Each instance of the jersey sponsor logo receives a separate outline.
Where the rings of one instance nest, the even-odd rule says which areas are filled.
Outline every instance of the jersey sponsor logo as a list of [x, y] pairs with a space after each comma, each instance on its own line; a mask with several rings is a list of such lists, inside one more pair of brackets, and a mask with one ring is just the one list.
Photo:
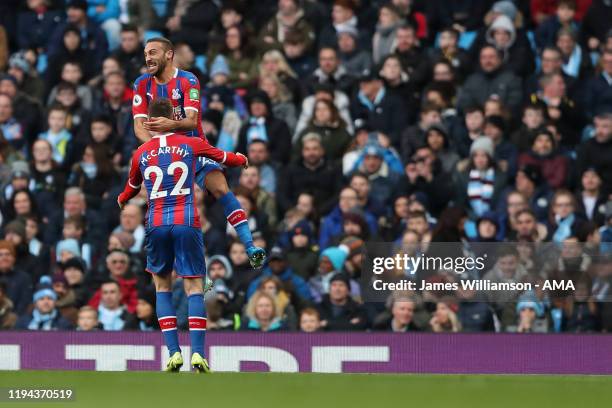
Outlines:
[[189, 99], [191, 100], [195, 100], [195, 101], [199, 100], [199, 92], [197, 89], [193, 88], [189, 91]]
[[174, 99], [176, 100], [181, 98], [181, 91], [175, 88], [172, 91], [172, 99]]
[[133, 98], [133, 106], [138, 106], [142, 104], [142, 100], [143, 101], [141, 96], [137, 94], [135, 94]]

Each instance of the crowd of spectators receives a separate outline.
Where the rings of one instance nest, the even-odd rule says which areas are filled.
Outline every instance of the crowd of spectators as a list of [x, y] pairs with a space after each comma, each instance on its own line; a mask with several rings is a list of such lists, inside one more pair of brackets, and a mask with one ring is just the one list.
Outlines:
[[[211, 194], [196, 192], [205, 238], [208, 274], [216, 285], [207, 296], [208, 330], [395, 331], [433, 331], [604, 332], [612, 329], [612, 310], [608, 298], [612, 282], [612, 20], [612, 0], [256, 0], [3, 0], [0, 5], [0, 162], [2, 239], [0, 243], [0, 329], [47, 330], [156, 330], [155, 293], [144, 267], [146, 197], [143, 192], [120, 213], [115, 200], [122, 188], [132, 152], [137, 146], [131, 110], [133, 81], [144, 71], [143, 43], [148, 38], [164, 35], [175, 44], [174, 64], [197, 75], [202, 89], [201, 116], [208, 141], [221, 149], [247, 153], [251, 167], [225, 173], [246, 214], [256, 245], [266, 248], [270, 258], [263, 270], [252, 270], [241, 244]], [[424, 254], [431, 243], [460, 242], [473, 253], [480, 243], [516, 242], [516, 248], [502, 250], [483, 276], [500, 281], [537, 281], [550, 276], [575, 281], [575, 291], [512, 292], [500, 300], [474, 291], [396, 293], [384, 303], [364, 302], [363, 293], [371, 271], [362, 271], [365, 242], [399, 243], [403, 250]], [[174, 299], [180, 328], [187, 328], [187, 302], [177, 278]], [[555, 253], [552, 270], [537, 261]]]

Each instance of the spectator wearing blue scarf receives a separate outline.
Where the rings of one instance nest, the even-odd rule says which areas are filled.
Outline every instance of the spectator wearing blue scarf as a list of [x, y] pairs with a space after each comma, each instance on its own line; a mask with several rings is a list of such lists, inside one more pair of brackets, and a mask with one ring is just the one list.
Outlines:
[[63, 318], [56, 307], [57, 295], [52, 288], [51, 278], [48, 276], [41, 277], [39, 285], [33, 297], [34, 309], [29, 315], [24, 315], [17, 321], [16, 328], [24, 330], [41, 330], [45, 331], [56, 330], [69, 330], [73, 328], [70, 322]]
[[246, 123], [241, 128], [238, 139], [237, 151], [245, 152], [249, 144], [256, 140], [262, 140], [268, 143], [272, 160], [282, 164], [288, 164], [291, 150], [291, 135], [288, 127], [286, 123], [274, 117], [270, 99], [264, 91], [256, 90], [247, 97], [249, 113], [249, 117]]

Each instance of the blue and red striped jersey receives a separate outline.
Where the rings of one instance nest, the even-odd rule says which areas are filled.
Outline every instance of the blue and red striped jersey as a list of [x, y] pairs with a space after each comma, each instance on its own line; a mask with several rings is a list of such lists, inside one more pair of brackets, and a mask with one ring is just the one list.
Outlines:
[[137, 78], [134, 83], [134, 94], [132, 104], [132, 110], [134, 119], [140, 117], [147, 118], [148, 108], [150, 102], [157, 98], [166, 98], [170, 100], [174, 109], [174, 120], [180, 120], [186, 118], [186, 110], [193, 110], [198, 112], [197, 128], [191, 131], [185, 132], [185, 136], [194, 136], [206, 139], [201, 125], [200, 104], [200, 87], [199, 82], [196, 76], [190, 72], [175, 68], [175, 72], [172, 79], [167, 84], [158, 84], [154, 76], [146, 73]]
[[139, 147], [133, 155], [128, 180], [124, 190], [119, 196], [119, 203], [125, 203], [138, 193], [143, 182], [148, 193], [148, 208], [146, 220], [146, 226], [151, 227], [170, 225], [180, 225], [197, 227], [201, 226], [198, 212], [195, 201], [194, 187], [196, 171], [196, 164], [199, 156], [205, 156], [220, 163], [230, 166], [240, 166], [246, 164], [246, 156], [223, 151], [211, 146], [203, 139], [190, 137], [180, 134], [164, 134], [155, 136], [150, 140]]

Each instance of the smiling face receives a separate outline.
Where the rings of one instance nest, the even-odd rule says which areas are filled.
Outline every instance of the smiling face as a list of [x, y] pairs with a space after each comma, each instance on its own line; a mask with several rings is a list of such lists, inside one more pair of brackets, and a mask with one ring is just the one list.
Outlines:
[[403, 300], [394, 302], [392, 309], [392, 313], [393, 317], [399, 324], [403, 325], [407, 325], [411, 322], [414, 315], [415, 306], [414, 302], [406, 300]]

